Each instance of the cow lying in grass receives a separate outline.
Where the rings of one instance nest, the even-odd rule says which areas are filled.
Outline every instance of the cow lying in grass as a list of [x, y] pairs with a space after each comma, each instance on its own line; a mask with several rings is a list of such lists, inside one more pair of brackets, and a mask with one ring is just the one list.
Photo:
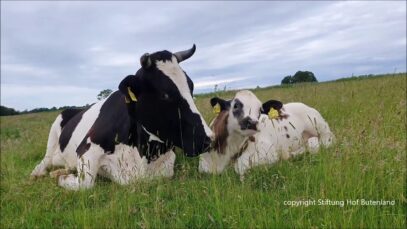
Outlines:
[[71, 190], [85, 189], [93, 187], [97, 175], [105, 176], [120, 184], [127, 184], [139, 178], [159, 176], [172, 176], [175, 157], [173, 150], [175, 146], [181, 148], [187, 156], [196, 156], [206, 151], [211, 142], [212, 132], [197, 109], [192, 97], [194, 85], [192, 81], [178, 64], [190, 57], [195, 53], [195, 44], [191, 49], [174, 53], [163, 51], [143, 55], [140, 59], [141, 67], [135, 75], [130, 75], [121, 81], [118, 91], [111, 94], [108, 98], [82, 110], [68, 110], [59, 115], [51, 128], [45, 157], [35, 168], [30, 175], [34, 177], [45, 175], [49, 167], [63, 165], [69, 170], [77, 171], [77, 174], [58, 175], [58, 185]]
[[256, 96], [250, 91], [244, 90], [236, 93], [235, 97], [231, 100], [227, 101], [216, 97], [211, 99], [211, 104], [218, 115], [211, 124], [212, 129], [215, 135], [215, 140], [210, 151], [200, 155], [199, 171], [209, 173], [221, 173], [230, 162], [234, 162], [235, 171], [243, 177], [244, 173], [252, 167], [263, 164], [272, 164], [281, 159], [285, 160], [293, 156], [301, 154], [307, 151], [314, 152], [318, 151], [319, 145], [329, 146], [333, 142], [334, 137], [328, 125], [318, 111], [302, 103], [294, 103], [282, 104], [280, 101], [270, 100], [262, 104]]

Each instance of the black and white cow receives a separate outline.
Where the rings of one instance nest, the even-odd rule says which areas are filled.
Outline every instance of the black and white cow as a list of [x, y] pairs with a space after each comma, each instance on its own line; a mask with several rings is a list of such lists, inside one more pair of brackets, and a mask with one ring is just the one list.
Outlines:
[[144, 54], [140, 59], [141, 67], [135, 75], [130, 75], [123, 79], [119, 86], [119, 90], [111, 94], [108, 98], [82, 110], [68, 110], [59, 115], [51, 128], [45, 157], [36, 167], [31, 175], [35, 177], [44, 175], [49, 167], [62, 165], [71, 170], [76, 170], [77, 174], [62, 175], [58, 176], [58, 184], [65, 188], [74, 190], [90, 188], [94, 185], [97, 174], [107, 177], [121, 184], [127, 184], [137, 178], [159, 176], [172, 176], [175, 157], [173, 150], [175, 146], [181, 148], [187, 156], [196, 156], [205, 151], [210, 145], [212, 132], [204, 120], [194, 103], [192, 95], [194, 86], [192, 81], [178, 64], [190, 57], [195, 53], [195, 44], [191, 49], [175, 53], [167, 51], [162, 51], [151, 54]]
[[236, 93], [235, 97], [231, 100], [227, 101], [216, 97], [211, 99], [211, 105], [214, 106], [219, 113], [211, 124], [215, 137], [213, 148], [208, 152], [200, 155], [199, 171], [207, 173], [221, 173], [231, 161], [234, 162], [235, 171], [243, 177], [244, 173], [252, 167], [263, 164], [272, 164], [281, 159], [287, 159], [293, 156], [304, 153], [306, 151], [317, 152], [320, 144], [328, 146], [333, 142], [334, 136], [330, 129], [328, 124], [317, 110], [302, 103], [289, 103], [283, 105], [280, 101], [270, 100], [262, 104], [258, 98], [250, 91], [244, 90]]

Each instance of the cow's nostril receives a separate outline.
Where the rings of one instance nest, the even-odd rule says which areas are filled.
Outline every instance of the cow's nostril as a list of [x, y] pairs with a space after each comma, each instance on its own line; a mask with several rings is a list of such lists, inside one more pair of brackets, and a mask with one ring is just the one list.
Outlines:
[[248, 129], [255, 130], [257, 130], [257, 126], [258, 122], [259, 121], [249, 120], [248, 125], [247, 124]]

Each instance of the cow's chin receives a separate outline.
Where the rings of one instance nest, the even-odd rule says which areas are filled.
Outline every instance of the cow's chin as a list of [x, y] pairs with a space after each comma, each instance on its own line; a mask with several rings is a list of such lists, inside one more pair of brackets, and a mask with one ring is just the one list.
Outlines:
[[[199, 155], [209, 150], [211, 141], [207, 141], [204, 143], [195, 145], [196, 146], [185, 145], [183, 151], [184, 149], [184, 154], [188, 157], [194, 157]], [[198, 145], [202, 146], [200, 147], [198, 147]]]
[[242, 130], [240, 131], [243, 136], [248, 137], [255, 135], [255, 134], [259, 132], [257, 130], [249, 129], [244, 129], [246, 130]]

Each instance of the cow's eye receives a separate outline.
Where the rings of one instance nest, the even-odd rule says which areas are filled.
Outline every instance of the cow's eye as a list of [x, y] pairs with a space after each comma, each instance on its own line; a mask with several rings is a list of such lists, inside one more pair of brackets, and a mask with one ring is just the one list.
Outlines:
[[242, 109], [243, 108], [243, 104], [237, 99], [236, 98], [234, 105], [233, 104], [233, 109], [238, 110], [238, 109]]

